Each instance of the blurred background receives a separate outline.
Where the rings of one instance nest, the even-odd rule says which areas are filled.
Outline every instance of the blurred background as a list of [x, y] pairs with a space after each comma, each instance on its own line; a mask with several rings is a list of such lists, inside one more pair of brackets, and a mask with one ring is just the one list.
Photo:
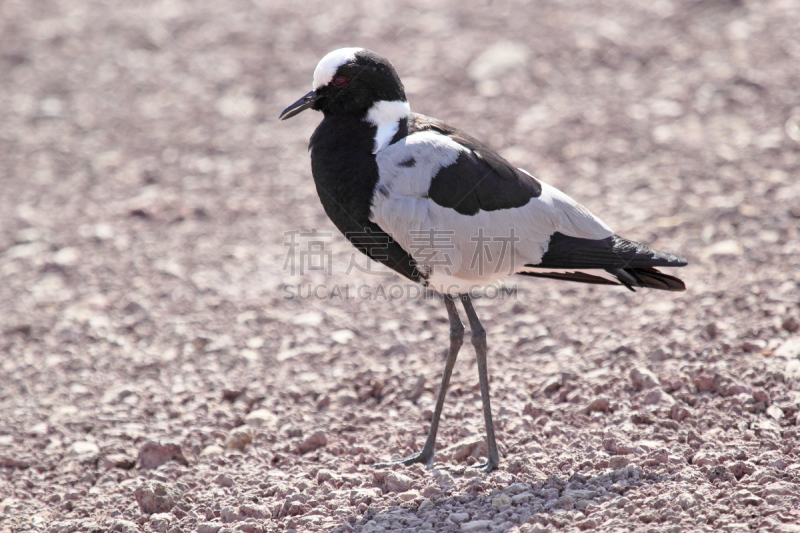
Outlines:
[[[316, 62], [329, 51], [344, 46], [365, 46], [390, 58], [404, 81], [412, 109], [444, 120], [484, 141], [517, 165], [579, 200], [623, 236], [687, 257], [692, 265], [680, 272], [690, 290], [676, 296], [519, 279], [517, 300], [481, 301], [478, 307], [496, 350], [495, 368], [518, 368], [494, 379], [499, 396], [569, 367], [577, 372], [612, 357], [648, 357], [656, 348], [685, 362], [729, 361], [733, 373], [743, 354], [766, 359], [797, 331], [800, 275], [800, 39], [800, 4], [793, 0], [424, 1], [139, 0], [74, 2], [6, 0], [0, 4], [0, 449], [6, 465], [49, 465], [51, 484], [98, 483], [104, 471], [79, 468], [83, 441], [95, 455], [112, 451], [135, 456], [137, 442], [162, 436], [180, 439], [189, 455], [219, 443], [255, 409], [271, 411], [273, 428], [261, 434], [264, 450], [279, 454], [270, 442], [298, 437], [286, 427], [330, 427], [330, 417], [362, 417], [378, 408], [393, 409], [376, 446], [360, 453], [363, 462], [410, 450], [438, 385], [447, 318], [437, 302], [286, 300], [284, 288], [301, 283], [375, 284], [374, 277], [349, 267], [352, 250], [324, 215], [314, 189], [306, 147], [320, 116], [309, 111], [284, 124], [276, 120], [281, 110], [308, 91]], [[327, 231], [334, 274], [287, 272], [287, 231]], [[15, 484], [30, 470], [7, 475], [0, 496], [15, 497], [17, 517], [47, 491]], [[473, 397], [474, 367], [454, 376], [455, 388]], [[470, 404], [463, 414], [480, 429], [479, 411]], [[396, 394], [363, 392], [392, 382]]]

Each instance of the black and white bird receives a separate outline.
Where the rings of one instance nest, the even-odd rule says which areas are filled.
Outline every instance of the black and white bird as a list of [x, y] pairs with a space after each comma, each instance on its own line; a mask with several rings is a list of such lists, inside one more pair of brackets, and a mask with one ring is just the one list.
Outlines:
[[490, 472], [499, 462], [490, 409], [486, 334], [471, 303], [470, 289], [499, 283], [512, 274], [588, 283], [682, 291], [686, 288], [682, 281], [654, 268], [686, 266], [684, 259], [617, 236], [605, 223], [564, 193], [517, 168], [478, 140], [436, 119], [411, 112], [402, 83], [392, 64], [381, 55], [361, 48], [341, 48], [324, 56], [313, 73], [313, 90], [281, 112], [280, 119], [288, 119], [309, 108], [323, 112], [324, 117], [311, 138], [309, 147], [314, 181], [325, 212], [340, 231], [364, 254], [442, 295], [450, 320], [450, 347], [430, 429], [422, 451], [394, 463], [433, 463], [436, 434], [450, 377], [465, 331], [455, 304], [460, 299], [471, 327], [471, 341], [476, 350], [489, 459], [480, 467]]

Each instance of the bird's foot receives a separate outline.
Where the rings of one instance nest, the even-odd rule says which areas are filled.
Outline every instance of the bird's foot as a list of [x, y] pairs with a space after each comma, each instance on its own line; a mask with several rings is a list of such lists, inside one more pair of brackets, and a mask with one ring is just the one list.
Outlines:
[[378, 468], [387, 468], [399, 464], [408, 466], [419, 463], [426, 464], [427, 468], [431, 468], [433, 464], [433, 453], [427, 453], [424, 451], [423, 451], [412, 454], [411, 456], [386, 463], [379, 463], [373, 464], [373, 467]]
[[470, 468], [481, 471], [485, 473], [489, 473], [497, 469], [499, 461], [490, 459], [484, 463], [471, 466]]

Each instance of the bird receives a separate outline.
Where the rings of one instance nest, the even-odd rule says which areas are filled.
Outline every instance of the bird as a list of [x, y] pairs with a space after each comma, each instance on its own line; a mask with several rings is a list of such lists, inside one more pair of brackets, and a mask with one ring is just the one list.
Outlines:
[[476, 355], [487, 446], [486, 462], [474, 466], [488, 473], [497, 468], [500, 460], [493, 426], [487, 364], [487, 335], [473, 307], [474, 289], [500, 283], [514, 275], [625, 287], [685, 291], [685, 282], [656, 268], [686, 266], [685, 259], [618, 236], [604, 222], [566, 194], [513, 165], [488, 146], [445, 122], [411, 111], [401, 79], [388, 58], [363, 48], [351, 47], [333, 50], [320, 60], [313, 73], [312, 90], [282, 111], [278, 119], [286, 120], [308, 109], [322, 112], [323, 118], [309, 140], [312, 175], [320, 201], [329, 219], [359, 251], [441, 297], [449, 318], [450, 340], [444, 371], [425, 444], [418, 453], [376, 466], [424, 464], [432, 469], [437, 432], [453, 367], [466, 334], [456, 303], [460, 302], [466, 314]]

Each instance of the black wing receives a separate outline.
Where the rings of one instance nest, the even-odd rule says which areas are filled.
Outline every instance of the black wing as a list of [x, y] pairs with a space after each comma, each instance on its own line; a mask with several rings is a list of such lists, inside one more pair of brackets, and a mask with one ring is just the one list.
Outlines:
[[[686, 260], [675, 255], [654, 250], [643, 244], [627, 240], [615, 235], [604, 239], [596, 240], [571, 237], [557, 232], [552, 235], [547, 250], [539, 264], [526, 266], [531, 268], [575, 270], [604, 269], [618, 279], [620, 283], [632, 290], [636, 287], [641, 287], [675, 291], [685, 291], [685, 283], [678, 278], [663, 273], [652, 267], [680, 267], [688, 265]], [[566, 272], [562, 273], [544, 272], [538, 273], [534, 270], [521, 273], [531, 276], [599, 284], [612, 284], [615, 282], [584, 272]]]
[[427, 196], [441, 206], [451, 208], [463, 215], [474, 215], [480, 210], [489, 211], [514, 208], [526, 205], [531, 198], [540, 196], [542, 191], [541, 184], [531, 176], [516, 169], [501, 156], [479, 141], [438, 120], [420, 114], [412, 113], [408, 120], [403, 122], [392, 142], [414, 133], [424, 131], [435, 131], [450, 138], [468, 150], [460, 153], [455, 163], [441, 169], [432, 180]]

